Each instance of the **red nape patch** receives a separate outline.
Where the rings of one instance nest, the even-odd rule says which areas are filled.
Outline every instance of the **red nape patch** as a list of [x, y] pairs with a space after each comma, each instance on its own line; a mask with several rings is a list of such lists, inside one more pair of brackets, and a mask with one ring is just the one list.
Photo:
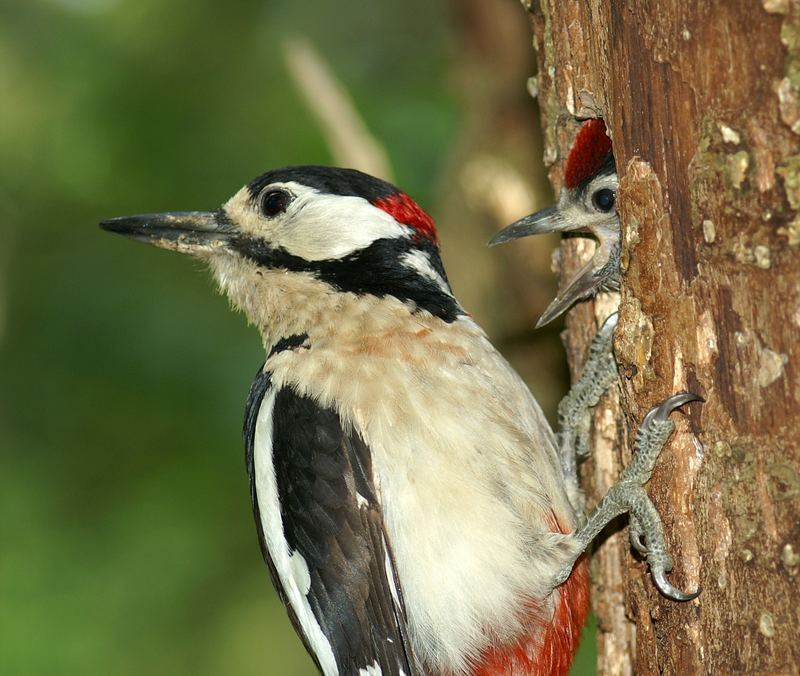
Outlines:
[[569, 154], [566, 162], [564, 183], [567, 188], [575, 188], [597, 172], [612, 149], [611, 139], [607, 136], [605, 122], [601, 119], [591, 119], [584, 124], [578, 133], [574, 144]]
[[[555, 603], [552, 621], [543, 625], [539, 619], [530, 625], [530, 635], [511, 645], [495, 646], [484, 652], [478, 665], [470, 676], [567, 676], [577, 649], [580, 635], [589, 611], [589, 587], [588, 562], [583, 554], [577, 561], [569, 578], [554, 591]], [[554, 518], [554, 530], [565, 532]]]
[[373, 205], [391, 215], [396, 221], [412, 228], [421, 236], [438, 245], [439, 241], [434, 222], [430, 216], [409, 196], [402, 192], [397, 192], [373, 202]]

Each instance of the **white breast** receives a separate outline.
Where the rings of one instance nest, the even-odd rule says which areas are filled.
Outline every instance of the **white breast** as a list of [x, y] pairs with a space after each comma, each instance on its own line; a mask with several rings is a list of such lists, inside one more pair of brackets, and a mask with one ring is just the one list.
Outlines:
[[551, 613], [549, 579], [574, 554], [563, 536], [552, 532], [555, 515], [567, 526], [572, 526], [572, 515], [560, 475], [552, 432], [534, 400], [519, 379], [469, 319], [459, 320], [442, 333], [440, 321], [430, 333], [417, 315], [412, 321], [343, 350], [346, 340], [310, 337], [311, 349], [298, 354], [282, 353], [268, 363], [275, 383], [287, 383], [337, 409], [343, 420], [354, 425], [372, 450], [374, 471], [409, 619], [409, 629], [417, 655], [438, 669], [458, 672], [493, 641], [513, 638], [520, 628], [519, 619], [531, 601], [541, 601], [541, 613]]

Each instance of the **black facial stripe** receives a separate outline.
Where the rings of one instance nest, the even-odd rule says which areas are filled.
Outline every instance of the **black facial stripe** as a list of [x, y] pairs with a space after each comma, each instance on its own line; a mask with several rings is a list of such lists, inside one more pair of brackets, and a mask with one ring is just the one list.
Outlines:
[[392, 238], [375, 240], [370, 246], [344, 258], [318, 261], [308, 261], [287, 252], [283, 249], [271, 247], [263, 241], [250, 238], [238, 238], [232, 242], [233, 247], [244, 256], [265, 267], [284, 269], [295, 272], [309, 272], [340, 291], [374, 295], [379, 297], [392, 296], [402, 301], [412, 301], [418, 309], [427, 311], [449, 323], [464, 313], [453, 296], [442, 291], [436, 283], [403, 264], [401, 258], [403, 254], [416, 250], [421, 250], [427, 253], [433, 267], [446, 283], [446, 277], [435, 246], [426, 242]]
[[389, 183], [356, 170], [322, 166], [293, 166], [266, 172], [249, 183], [247, 187], [252, 198], [257, 197], [266, 185], [274, 183], [296, 182], [316, 189], [322, 193], [346, 196], [359, 196], [371, 202], [398, 192], [397, 188]]
[[427, 257], [430, 262], [433, 269], [447, 285], [450, 289], [450, 283], [439, 254], [438, 248], [434, 245], [426, 240], [421, 240], [416, 243], [416, 249], [425, 251], [428, 255]]

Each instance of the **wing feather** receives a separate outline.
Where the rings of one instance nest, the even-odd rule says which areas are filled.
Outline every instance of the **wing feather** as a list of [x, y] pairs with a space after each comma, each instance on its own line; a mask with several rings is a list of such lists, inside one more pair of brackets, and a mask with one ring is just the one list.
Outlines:
[[[314, 636], [308, 636], [293, 604], [269, 543], [285, 543], [292, 559], [299, 556], [307, 568], [309, 583], [304, 597], [316, 623], [331, 647], [339, 674], [347, 675], [378, 667], [382, 676], [418, 675], [410, 643], [399, 584], [372, 473], [371, 452], [355, 429], [346, 429], [337, 413], [286, 387], [276, 392], [271, 413], [272, 433], [268, 449], [256, 436], [262, 404], [271, 390], [270, 375], [261, 368], [257, 375], [248, 398], [244, 429], [245, 453], [253, 507], [262, 553], [295, 628], [320, 669], [321, 660]], [[258, 453], [270, 453], [279, 502], [274, 505], [260, 504], [255, 460]], [[279, 509], [281, 533], [266, 536], [262, 510]]]

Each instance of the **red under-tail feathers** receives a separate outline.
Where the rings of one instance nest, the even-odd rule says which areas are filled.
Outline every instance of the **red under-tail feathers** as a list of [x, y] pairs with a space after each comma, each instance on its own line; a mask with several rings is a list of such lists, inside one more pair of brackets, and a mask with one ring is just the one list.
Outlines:
[[[585, 556], [581, 556], [575, 565], [569, 578], [554, 591], [555, 601], [552, 621], [542, 628], [540, 619], [531, 627], [530, 636], [523, 638], [515, 644], [491, 648], [485, 652], [472, 676], [567, 676], [576, 652], [580, 635], [589, 611], [589, 588], [588, 563]], [[557, 523], [555, 530], [564, 532]]]

